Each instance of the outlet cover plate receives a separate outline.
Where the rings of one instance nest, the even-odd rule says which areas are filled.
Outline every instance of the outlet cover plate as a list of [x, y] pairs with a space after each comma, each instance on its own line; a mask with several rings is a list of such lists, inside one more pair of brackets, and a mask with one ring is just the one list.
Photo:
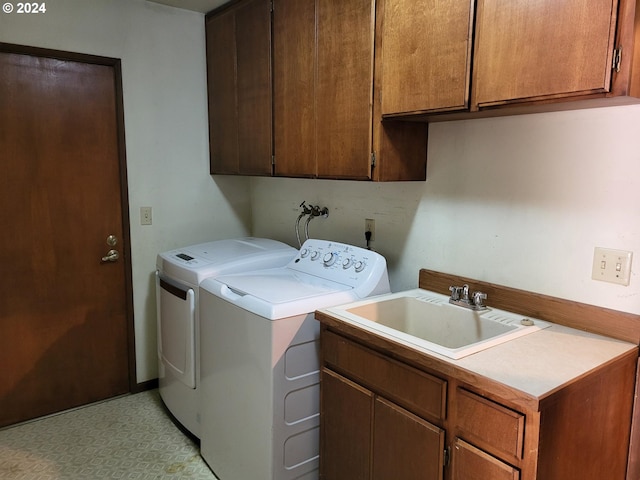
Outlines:
[[632, 252], [628, 251], [619, 250], [596, 247], [594, 253], [592, 271], [592, 279], [602, 281], [628, 286], [630, 281], [631, 266], [632, 258]]

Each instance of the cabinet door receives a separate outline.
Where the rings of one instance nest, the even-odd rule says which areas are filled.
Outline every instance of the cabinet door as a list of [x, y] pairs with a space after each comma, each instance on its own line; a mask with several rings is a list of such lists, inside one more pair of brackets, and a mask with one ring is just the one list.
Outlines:
[[275, 174], [281, 176], [316, 177], [316, 147], [315, 124], [316, 120], [315, 101], [315, 56], [316, 52], [315, 21], [315, 0], [274, 0], [273, 24], [274, 52], [273, 62], [274, 80], [274, 132]]
[[272, 137], [272, 101], [271, 78], [271, 23], [270, 0], [253, 0], [239, 6], [236, 12], [237, 89], [238, 121], [238, 139], [239, 173], [250, 175], [271, 175]]
[[317, 116], [316, 124], [317, 140], [317, 171], [320, 178], [341, 178], [366, 179], [371, 177], [373, 68], [374, 22], [375, 3], [371, 0], [318, 0], [317, 49], [317, 87], [316, 94]]
[[381, 95], [383, 115], [401, 113], [427, 111], [434, 112], [466, 108], [468, 104], [473, 11], [473, 0], [453, 0], [446, 2], [435, 0], [384, 0], [382, 31], [382, 62]]
[[443, 430], [416, 416], [396, 405], [377, 396], [374, 406], [373, 459], [373, 480], [388, 480], [394, 478], [406, 480], [443, 480], [445, 434]]
[[238, 143], [235, 72], [236, 59], [235, 50], [235, 15], [232, 10], [225, 13], [208, 18], [206, 22], [207, 69], [209, 119], [210, 167], [211, 173], [238, 173]]
[[209, 17], [206, 22], [210, 149], [210, 173], [264, 175], [271, 175], [272, 136], [271, 75], [271, 40], [270, 0], [249, 0], [219, 14]]
[[370, 476], [371, 422], [373, 407], [373, 393], [329, 370], [323, 368], [321, 382], [321, 425], [320, 470], [321, 478], [329, 480], [368, 480]]
[[507, 0], [478, 0], [474, 62], [472, 106], [492, 105], [516, 100], [552, 98], [609, 91], [610, 86], [611, 67], [618, 0], [539, 0], [526, 2]]
[[515, 468], [493, 457], [461, 439], [457, 438], [454, 444], [454, 450], [452, 453], [452, 480], [520, 480], [520, 472]]

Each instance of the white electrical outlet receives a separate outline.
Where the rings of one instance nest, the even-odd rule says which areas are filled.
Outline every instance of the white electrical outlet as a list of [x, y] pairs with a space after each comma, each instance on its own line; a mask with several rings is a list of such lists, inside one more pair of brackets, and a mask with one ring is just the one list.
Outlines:
[[609, 249], [596, 247], [594, 253], [592, 271], [592, 279], [628, 286], [630, 281], [631, 266], [632, 258], [632, 252], [628, 251]]
[[143, 225], [152, 225], [152, 207], [140, 207], [140, 224]]
[[375, 220], [373, 219], [365, 219], [365, 232], [371, 232], [371, 236], [370, 241], [374, 241], [375, 237]]

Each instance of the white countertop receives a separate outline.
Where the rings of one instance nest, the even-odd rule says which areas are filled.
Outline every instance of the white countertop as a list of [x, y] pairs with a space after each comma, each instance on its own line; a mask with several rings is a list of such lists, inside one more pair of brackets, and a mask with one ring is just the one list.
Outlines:
[[354, 320], [354, 316], [345, 311], [354, 307], [406, 295], [411, 296], [425, 291], [414, 290], [375, 297], [350, 304], [324, 309], [321, 312], [357, 328], [403, 346], [421, 354], [435, 358], [457, 368], [485, 377], [538, 399], [544, 398], [554, 391], [588, 372], [637, 348], [634, 344], [604, 336], [574, 329], [549, 322], [549, 327], [490, 347], [456, 360], [384, 332], [376, 328], [368, 328], [367, 324]]

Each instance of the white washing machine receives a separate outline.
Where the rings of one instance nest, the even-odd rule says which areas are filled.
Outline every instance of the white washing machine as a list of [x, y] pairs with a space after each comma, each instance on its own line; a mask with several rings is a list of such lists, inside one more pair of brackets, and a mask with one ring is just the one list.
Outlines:
[[166, 406], [178, 422], [196, 437], [200, 438], [199, 371], [200, 367], [198, 305], [198, 287], [204, 278], [228, 273], [282, 266], [288, 263], [298, 251], [294, 248], [274, 240], [248, 237], [244, 238], [214, 241], [169, 251], [158, 255], [156, 266], [157, 337], [159, 364], [159, 393]]
[[202, 351], [201, 367], [202, 409], [201, 454], [219, 480], [266, 480], [317, 479], [319, 462], [319, 324], [314, 317], [314, 310], [390, 292], [385, 258], [374, 252], [341, 243], [307, 239], [297, 256], [284, 267], [221, 276], [204, 280], [200, 287], [200, 312], [202, 341], [209, 347]]

